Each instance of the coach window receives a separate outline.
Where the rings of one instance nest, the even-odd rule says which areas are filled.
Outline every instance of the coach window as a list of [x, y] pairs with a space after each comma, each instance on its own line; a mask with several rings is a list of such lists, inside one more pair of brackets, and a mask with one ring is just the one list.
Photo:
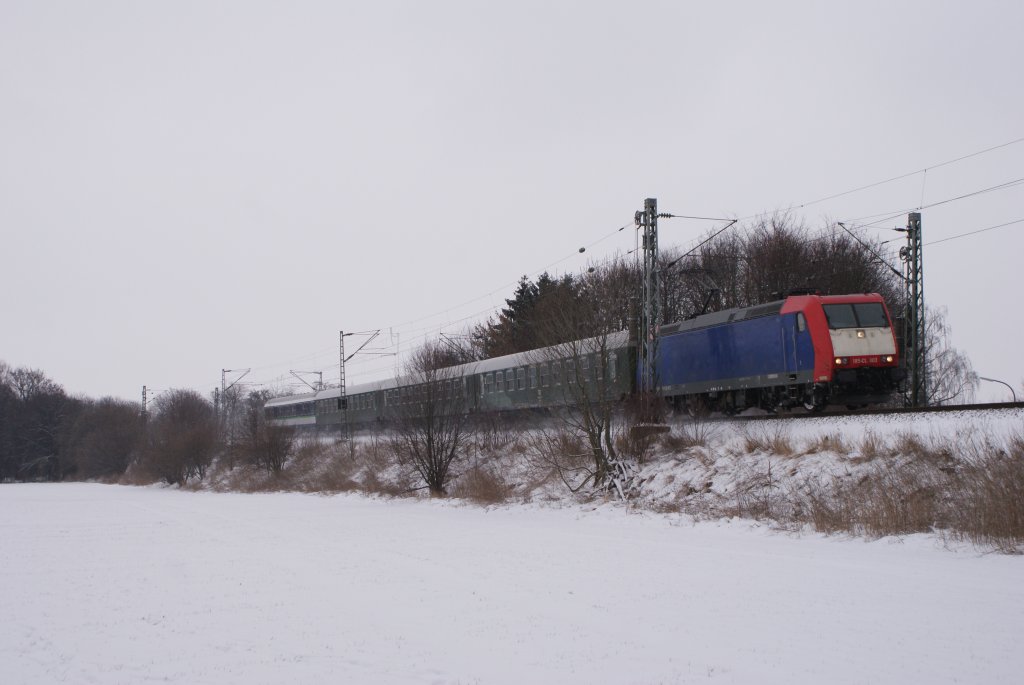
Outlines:
[[530, 388], [534, 389], [538, 387], [538, 374], [536, 366], [529, 366], [529, 378]]
[[526, 372], [525, 368], [520, 368], [516, 370], [517, 385], [517, 389], [522, 390], [526, 389]]
[[797, 322], [798, 329], [801, 333], [806, 330], [806, 321], [804, 315], [801, 313], [797, 313]]
[[541, 387], [549, 387], [549, 366], [545, 362], [540, 368], [540, 383]]
[[502, 371], [498, 371], [495, 375], [495, 392], [504, 392], [504, 375]]
[[584, 356], [580, 361], [581, 377], [583, 382], [589, 382], [589, 357]]
[[613, 353], [614, 354], [609, 355], [609, 377], [611, 381], [615, 381], [617, 374], [617, 355]]
[[561, 361], [556, 361], [552, 363], [552, 384], [556, 386], [561, 385]]

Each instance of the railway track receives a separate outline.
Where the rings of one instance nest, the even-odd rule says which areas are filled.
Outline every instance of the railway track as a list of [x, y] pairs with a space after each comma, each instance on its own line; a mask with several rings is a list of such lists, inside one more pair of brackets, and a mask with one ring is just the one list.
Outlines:
[[1006, 409], [1024, 409], [1024, 402], [1007, 402], [1001, 403], [949, 405], [915, 408], [902, 407], [855, 410], [841, 410], [831, 411], [827, 409], [821, 412], [812, 413], [800, 410], [753, 416], [724, 416], [720, 418], [716, 417], [712, 420], [751, 421], [784, 419], [788, 420], [809, 419], [854, 416], [912, 414], [919, 414], [964, 411], [986, 411]]

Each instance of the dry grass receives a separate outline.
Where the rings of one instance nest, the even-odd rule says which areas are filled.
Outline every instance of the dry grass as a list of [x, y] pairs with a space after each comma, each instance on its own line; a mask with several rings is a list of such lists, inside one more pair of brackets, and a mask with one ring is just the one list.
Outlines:
[[707, 447], [717, 437], [719, 428], [712, 422], [701, 416], [696, 416], [673, 427], [671, 431], [660, 436], [660, 444], [667, 451], [671, 453], [683, 452], [694, 447]]
[[909, 456], [914, 458], [919, 461], [925, 461], [931, 456], [929, 448], [925, 440], [916, 434], [908, 432], [901, 432], [895, 438], [889, 446], [888, 453], [889, 457]]
[[851, 453], [852, 449], [846, 442], [841, 434], [834, 435], [824, 434], [810, 440], [806, 444], [801, 454], [805, 455], [827, 453], [833, 453], [843, 455], [847, 455]]
[[745, 425], [741, 433], [745, 450], [749, 455], [758, 452], [771, 454], [779, 456], [794, 456], [797, 452], [794, 446], [787, 427], [780, 422], [772, 422], [775, 424], [767, 427], [763, 426], [752, 428]]
[[872, 431], [868, 430], [861, 438], [858, 448], [858, 456], [854, 461], [871, 461], [882, 456], [885, 452], [885, 441]]
[[988, 544], [1003, 552], [1019, 551], [1024, 544], [1024, 436], [1018, 435], [1011, 438], [1003, 449], [991, 449], [985, 457], [972, 460], [956, 479], [951, 495], [958, 505], [949, 512], [949, 533], [952, 537], [967, 539], [977, 544]]
[[134, 461], [116, 481], [118, 484], [139, 486], [150, 485], [157, 482], [159, 478], [142, 464]]
[[453, 496], [470, 500], [480, 504], [490, 505], [506, 502], [511, 495], [512, 489], [500, 475], [489, 469], [482, 466], [477, 466], [464, 473], [458, 478], [452, 491]]
[[1003, 551], [1018, 551], [1024, 544], [1024, 437], [1016, 436], [1002, 446], [993, 445], [991, 441], [935, 442], [931, 444], [912, 434], [900, 434], [889, 450], [890, 455], [856, 480], [836, 479], [828, 486], [806, 483], [795, 497], [792, 520], [809, 524], [823, 532], [846, 532], [874, 537], [936, 531], [955, 539], [962, 539]]
[[666, 426], [659, 424], [655, 425], [635, 425], [627, 429], [618, 431], [615, 438], [615, 449], [618, 455], [634, 460], [639, 464], [646, 463], [660, 437], [669, 433], [670, 429]]

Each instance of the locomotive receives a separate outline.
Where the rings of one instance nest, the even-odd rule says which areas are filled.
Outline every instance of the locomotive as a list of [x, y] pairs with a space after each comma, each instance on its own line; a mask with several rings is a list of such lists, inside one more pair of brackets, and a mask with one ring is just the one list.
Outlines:
[[[796, 294], [765, 304], [710, 313], [659, 327], [655, 377], [658, 394], [675, 409], [739, 412], [754, 406], [771, 411], [800, 406], [812, 412], [831, 404], [859, 407], [889, 402], [895, 393], [905, 391], [905, 371], [900, 365], [892, 322], [882, 297], [877, 294], [838, 295]], [[636, 339], [622, 331], [600, 338], [483, 360], [444, 369], [445, 396], [459, 398], [459, 410], [471, 413], [542, 410], [571, 403], [587, 388], [613, 400], [636, 394], [640, 375]], [[363, 424], [394, 419], [408, 406], [422, 401], [422, 382], [408, 376], [352, 386], [342, 398], [339, 388], [273, 399], [265, 404], [266, 417], [275, 424], [339, 429], [344, 423]]]

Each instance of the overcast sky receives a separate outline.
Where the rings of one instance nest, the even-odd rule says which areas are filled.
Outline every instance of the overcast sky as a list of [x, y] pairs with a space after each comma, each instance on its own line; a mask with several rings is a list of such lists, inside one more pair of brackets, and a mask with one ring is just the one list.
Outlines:
[[[407, 351], [425, 336], [456, 332], [501, 306], [522, 274], [573, 271], [633, 246], [633, 231], [616, 233], [651, 196], [665, 212], [733, 218], [789, 209], [812, 226], [922, 207], [925, 243], [1024, 218], [1024, 184], [940, 205], [931, 204], [1024, 177], [1024, 141], [940, 167], [942, 162], [1024, 138], [1024, 4], [1017, 2], [459, 2], [61, 2], [0, 0], [0, 360], [41, 369], [74, 393], [138, 398], [142, 385], [210, 390], [221, 383], [221, 369], [254, 369], [246, 380], [273, 381], [292, 369], [323, 370], [328, 381], [337, 379], [337, 332], [383, 329], [381, 345]], [[947, 308], [955, 345], [969, 355], [979, 374], [1024, 384], [1020, 295], [1024, 222], [925, 247], [926, 303]], [[705, 222], [663, 221], [661, 246], [688, 246], [712, 226]], [[393, 369], [394, 357], [362, 357], [349, 366], [350, 384]], [[930, 167], [930, 171], [816, 204], [810, 201]], [[868, 234], [900, 239], [901, 216]], [[985, 383], [980, 398], [1009, 399], [1005, 387]]]

